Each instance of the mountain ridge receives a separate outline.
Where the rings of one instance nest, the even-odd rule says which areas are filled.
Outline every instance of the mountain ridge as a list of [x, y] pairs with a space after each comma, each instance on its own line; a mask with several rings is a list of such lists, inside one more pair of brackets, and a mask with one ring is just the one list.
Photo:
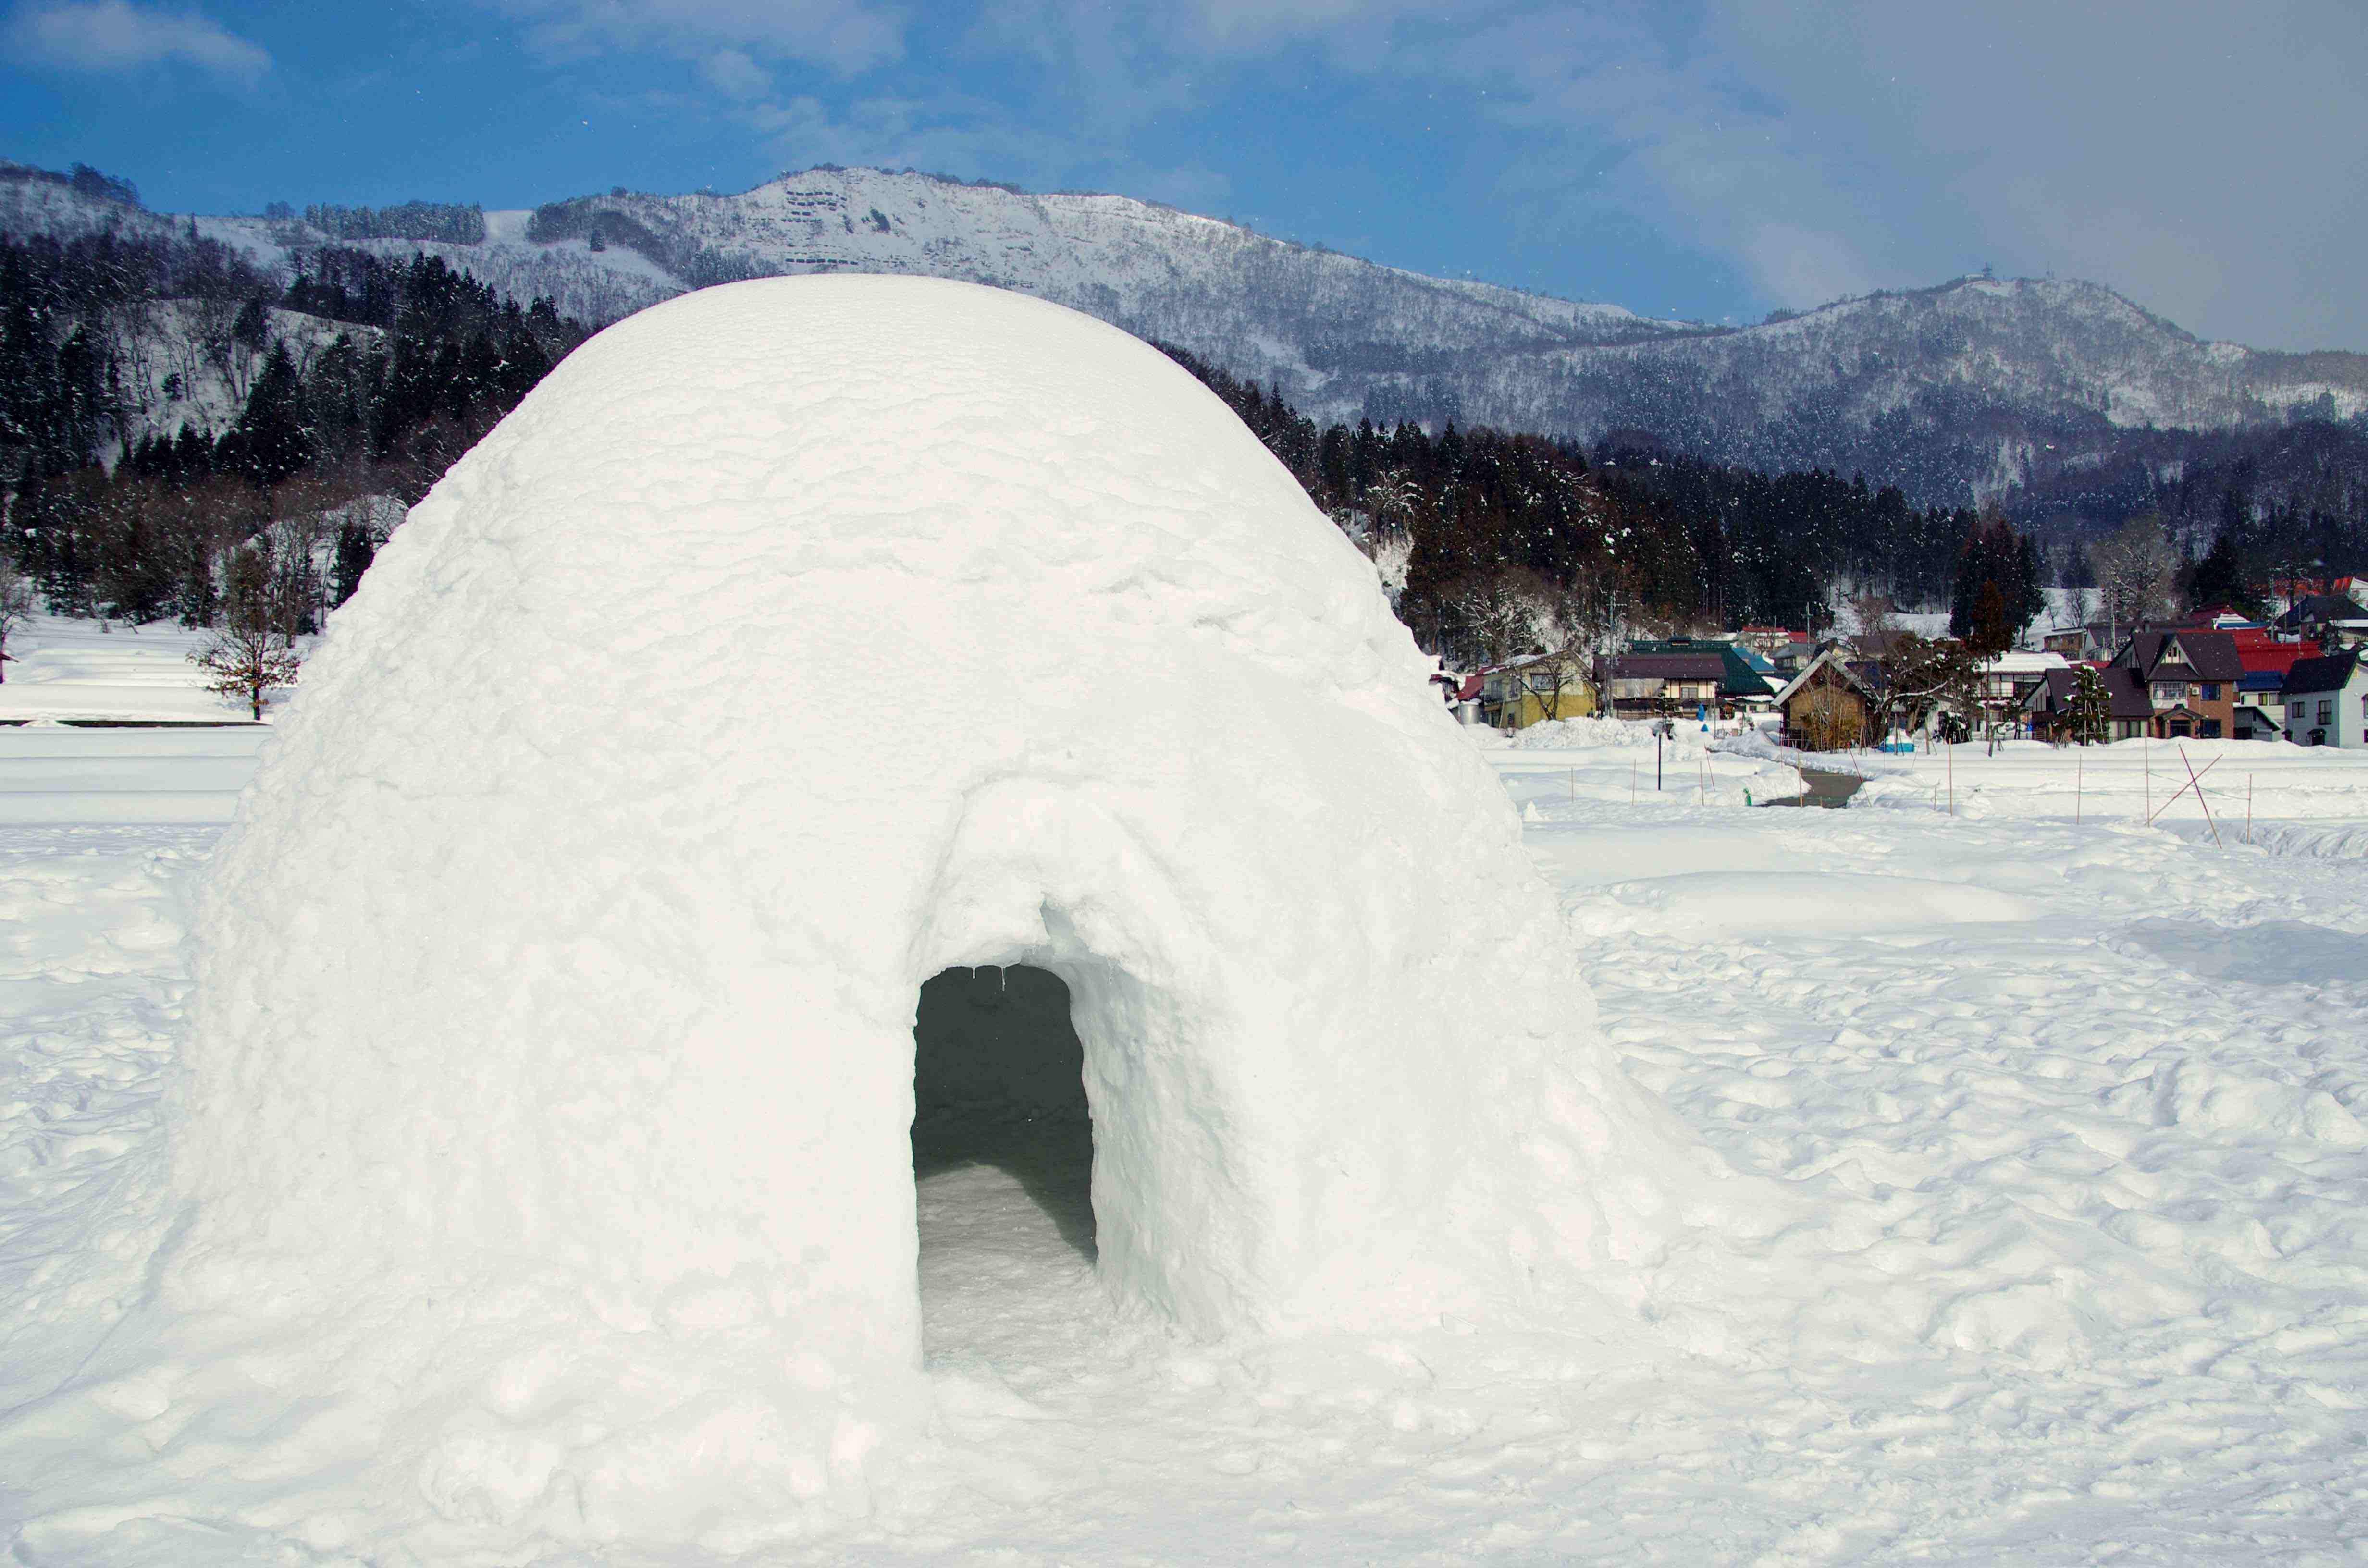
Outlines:
[[1440, 278], [1269, 236], [1224, 221], [1110, 193], [1034, 193], [915, 173], [821, 166], [783, 176], [740, 193], [584, 195], [529, 210], [484, 211], [481, 241], [335, 233], [296, 215], [216, 217], [154, 213], [54, 177], [16, 178], [0, 169], [0, 233], [66, 234], [110, 226], [211, 237], [282, 276], [306, 250], [335, 244], [391, 254], [427, 253], [520, 300], [549, 295], [565, 313], [602, 323], [689, 289], [743, 277], [842, 270], [925, 273], [1012, 288], [1066, 304], [1269, 383], [1317, 419], [1482, 423], [1591, 443], [1616, 430], [1643, 430], [1675, 449], [1770, 468], [1854, 470], [1933, 500], [1995, 494], [2120, 449], [2123, 432], [2171, 428], [2214, 431], [2279, 423], [2306, 413], [2344, 419], [2368, 413], [2368, 357], [2339, 350], [2284, 353], [2203, 340], [2099, 283], [1977, 277], [1847, 299], [1741, 327], [1658, 321], [1615, 305], [1570, 301], [1471, 279]]

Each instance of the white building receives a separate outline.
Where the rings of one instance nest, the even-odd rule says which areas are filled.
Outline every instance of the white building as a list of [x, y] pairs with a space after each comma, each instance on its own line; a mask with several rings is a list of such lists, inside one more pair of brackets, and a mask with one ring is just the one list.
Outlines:
[[2368, 748], [2368, 662], [2358, 649], [2294, 663], [2288, 674], [2283, 693], [2285, 737], [2296, 744], [2334, 746], [2353, 749]]

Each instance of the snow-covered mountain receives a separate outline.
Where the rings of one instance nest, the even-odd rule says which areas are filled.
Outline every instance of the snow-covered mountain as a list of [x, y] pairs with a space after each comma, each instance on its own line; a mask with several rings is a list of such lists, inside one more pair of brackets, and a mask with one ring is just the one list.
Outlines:
[[[2368, 410], [2368, 355], [2272, 353], [2200, 340], [2096, 283], [1967, 278], [1928, 290], [1873, 295], [1740, 329], [1656, 321], [1622, 309], [1406, 272], [1121, 196], [1030, 193], [908, 173], [816, 167], [734, 195], [614, 193], [485, 215], [478, 244], [383, 238], [333, 241], [392, 254], [425, 250], [522, 300], [548, 294], [570, 315], [605, 322], [688, 289], [742, 277], [840, 270], [919, 273], [996, 284], [1061, 301], [1283, 390], [1318, 418], [1452, 419], [1591, 439], [1625, 427], [1649, 432], [1670, 446], [1763, 466], [1857, 469], [1936, 500], [2007, 486], [2111, 449], [2118, 431], [2151, 426], [2222, 429], [2312, 412], [2347, 417]], [[46, 182], [0, 183], [0, 232], [68, 233], [109, 225], [195, 233], [221, 240], [277, 269], [333, 237], [301, 219], [157, 216]]]

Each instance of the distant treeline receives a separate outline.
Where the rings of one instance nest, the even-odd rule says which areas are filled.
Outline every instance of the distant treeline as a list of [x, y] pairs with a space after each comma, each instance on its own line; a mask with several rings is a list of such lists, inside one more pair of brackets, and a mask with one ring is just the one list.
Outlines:
[[[363, 497], [414, 500], [587, 333], [542, 300], [525, 307], [426, 255], [399, 261], [337, 245], [306, 253], [284, 286], [194, 232], [145, 240], [108, 235], [0, 244], [0, 481], [11, 493], [3, 543], [60, 610], [205, 619], [229, 550], [248, 538], [287, 536], [291, 519], [343, 515], [335, 559], [365, 562], [386, 517], [350, 510]], [[1898, 490], [1818, 470], [1773, 475], [1670, 454], [1645, 436], [1613, 437], [1593, 448], [1480, 427], [1314, 424], [1281, 395], [1171, 349], [1236, 412], [1332, 517], [1372, 551], [1404, 561], [1400, 611], [1426, 646], [1462, 660], [1516, 654], [1541, 637], [1610, 626], [1718, 629], [1753, 623], [1822, 624], [1839, 591], [1878, 589], [1910, 606], [1964, 605], [1970, 569], [2015, 606], [2032, 598], [2039, 563], [2030, 545], [1966, 509], [1915, 508]], [[147, 428], [124, 352], [170, 328], [219, 385], [239, 388], [238, 414], [219, 433]], [[284, 572], [313, 571], [332, 541], [288, 537], [279, 547]], [[574, 205], [537, 215], [551, 227], [607, 225], [617, 216]], [[289, 603], [336, 602], [359, 567], [338, 581], [287, 588]], [[275, 310], [347, 324], [347, 331], [295, 333]], [[167, 303], [179, 314], [163, 327], [153, 312]]]
[[2095, 537], [2104, 526], [2135, 517], [2157, 516], [2183, 556], [2194, 561], [2225, 538], [2249, 582], [2271, 577], [2368, 574], [2368, 416], [2340, 419], [2324, 411], [2283, 425], [2214, 432], [2131, 431], [2115, 459], [2031, 486], [2008, 499], [2009, 513], [2022, 526], [2058, 546], [2056, 553], [2076, 574], [2083, 562], [2079, 551], [2061, 549], [2059, 541]]
[[[295, 631], [347, 593], [383, 534], [382, 514], [364, 504], [375, 496], [414, 501], [588, 333], [542, 300], [524, 308], [431, 256], [399, 262], [336, 247], [307, 256], [285, 289], [199, 243], [152, 247], [100, 236], [63, 244], [0, 244], [0, 474], [11, 492], [1, 543], [56, 610], [146, 620], [173, 613], [192, 625], [211, 622], [229, 552], [252, 539], [271, 553]], [[217, 306], [222, 331], [204, 351], [226, 369], [244, 369], [247, 390], [236, 418], [217, 436], [188, 427], [132, 437], [109, 305], [125, 298], [190, 300]], [[270, 320], [275, 307], [353, 325], [302, 355]], [[324, 551], [338, 563], [329, 581], [317, 581]]]
[[1434, 436], [1414, 423], [1315, 426], [1274, 390], [1245, 382], [1180, 349], [1166, 350], [1218, 394], [1295, 475], [1317, 506], [1369, 541], [1397, 535], [1407, 555], [1400, 614], [1427, 649], [1466, 663], [1511, 656], [1543, 622], [1567, 637], [1591, 627], [1732, 630], [1749, 624], [1825, 625], [1839, 591], [1881, 591], [1906, 607], [1969, 607], [1994, 578], [2008, 607], [2036, 613], [2044, 564], [2029, 540], [1968, 508], [1913, 508], [1900, 490], [1816, 470], [1775, 475], [1668, 453], [1648, 437], [1613, 435], [1589, 453], [1570, 443], [1450, 424]]
[[419, 201], [416, 200], [382, 208], [313, 204], [304, 208], [303, 222], [331, 240], [387, 239], [472, 245], [483, 244], [487, 231], [480, 205]]
[[66, 187], [84, 197], [141, 210], [142, 205], [136, 187], [130, 180], [109, 176], [86, 165], [76, 162], [64, 173], [0, 159], [0, 182], [41, 183]]

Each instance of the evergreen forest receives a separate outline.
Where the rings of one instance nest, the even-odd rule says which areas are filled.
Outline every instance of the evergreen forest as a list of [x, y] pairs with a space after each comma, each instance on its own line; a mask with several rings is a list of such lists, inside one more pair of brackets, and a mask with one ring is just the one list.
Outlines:
[[[347, 595], [402, 512], [591, 330], [541, 299], [523, 305], [424, 253], [403, 259], [333, 243], [302, 252], [284, 280], [190, 229], [184, 233], [0, 240], [0, 545], [57, 613], [212, 623], [233, 551], [251, 546], [269, 562], [290, 631], [307, 631]], [[1904, 608], [1948, 608], [1960, 634], [2024, 624], [2041, 609], [2041, 585], [2084, 571], [2078, 548], [2044, 549], [2044, 517], [1914, 505], [1900, 489], [1820, 469], [1771, 473], [1672, 449], [1646, 431], [1615, 432], [1589, 445], [1478, 426], [1314, 423], [1283, 397], [1179, 349], [1167, 349], [1239, 415], [1332, 518], [1382, 565], [1401, 615], [1423, 647], [1462, 665], [1493, 662], [1550, 645], [1769, 623], [1824, 631], [1843, 597], [1878, 592]], [[2283, 561], [2352, 562], [2368, 540], [2355, 506], [2331, 512], [2277, 498], [2257, 504], [2263, 460], [2233, 442], [2221, 470], [2200, 464], [2184, 488], [2158, 496], [2173, 533], [2220, 544], [2215, 573], [2241, 577]], [[359, 235], [467, 230], [479, 214], [416, 206], [319, 215]], [[194, 395], [198, 382], [233, 394], [209, 410]], [[2340, 437], [2320, 467], [2354, 460]]]

